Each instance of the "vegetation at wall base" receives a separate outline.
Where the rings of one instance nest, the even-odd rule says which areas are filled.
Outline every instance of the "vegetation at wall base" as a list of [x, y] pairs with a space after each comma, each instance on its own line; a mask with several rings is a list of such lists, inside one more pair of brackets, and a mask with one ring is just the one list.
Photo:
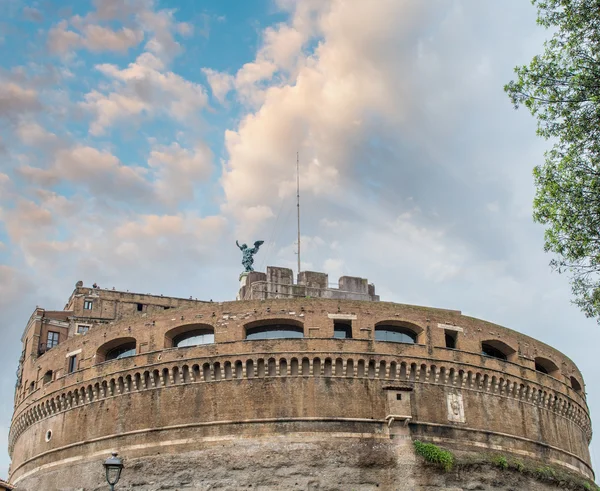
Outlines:
[[508, 469], [509, 465], [508, 461], [506, 457], [502, 455], [499, 455], [493, 459], [494, 464], [501, 469], [504, 470]]
[[443, 449], [432, 443], [425, 443], [415, 439], [413, 443], [416, 453], [432, 464], [447, 472], [453, 469], [457, 471], [468, 471], [481, 466], [493, 466], [504, 472], [515, 472], [532, 477], [537, 480], [555, 485], [562, 489], [577, 491], [600, 491], [600, 487], [591, 481], [549, 465], [539, 465], [539, 462], [526, 462], [500, 454], [468, 454], [458, 457], [448, 450]]
[[454, 457], [454, 468], [457, 472], [464, 471], [468, 472], [481, 466], [490, 466], [498, 468], [503, 472], [514, 472], [528, 476], [542, 482], [552, 484], [561, 489], [576, 491], [600, 491], [600, 487], [591, 481], [557, 467], [546, 465], [542, 465], [538, 462], [532, 461], [524, 461], [508, 456], [501, 454], [488, 454], [484, 453], [478, 454], [473, 454], [468, 454]]
[[431, 443], [424, 443], [418, 440], [413, 442], [416, 453], [421, 456], [427, 461], [440, 467], [447, 472], [452, 469], [454, 462], [454, 456], [450, 451], [444, 450]]
[[538, 11], [537, 23], [553, 34], [545, 43], [543, 53], [535, 56], [529, 64], [515, 69], [517, 80], [506, 85], [505, 89], [515, 107], [525, 106], [538, 121], [537, 134], [554, 144], [545, 154], [545, 163], [534, 168], [536, 191], [534, 202], [534, 220], [547, 226], [545, 234], [545, 250], [557, 255], [550, 263], [559, 273], [566, 272], [570, 275], [574, 301], [588, 317], [596, 317], [600, 324], [600, 67], [598, 60], [600, 49], [600, 3], [596, 0], [532, 0]]

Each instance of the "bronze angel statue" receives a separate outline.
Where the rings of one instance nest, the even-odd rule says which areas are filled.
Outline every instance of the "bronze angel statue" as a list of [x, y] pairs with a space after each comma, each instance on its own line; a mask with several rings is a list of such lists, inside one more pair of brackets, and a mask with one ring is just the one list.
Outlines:
[[236, 239], [236, 246], [243, 252], [242, 264], [244, 267], [246, 272], [250, 272], [254, 270], [252, 266], [254, 262], [253, 257], [258, 251], [260, 246], [265, 242], [261, 240], [254, 242], [254, 248], [248, 248], [247, 244], [240, 245]]

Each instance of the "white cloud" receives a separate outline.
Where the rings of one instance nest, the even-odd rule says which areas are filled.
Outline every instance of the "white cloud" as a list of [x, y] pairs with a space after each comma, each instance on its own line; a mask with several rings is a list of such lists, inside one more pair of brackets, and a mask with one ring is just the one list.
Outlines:
[[168, 61], [181, 52], [181, 45], [174, 39], [174, 33], [183, 31], [185, 35], [190, 34], [188, 24], [184, 23], [177, 23], [174, 18], [174, 12], [170, 10], [162, 10], [158, 11], [144, 10], [137, 14], [140, 23], [143, 29], [152, 35], [145, 45], [145, 49], [151, 52], [164, 61]]
[[[164, 61], [168, 61], [181, 52], [181, 46], [174, 35], [190, 36], [193, 31], [193, 26], [185, 22], [177, 22], [174, 17], [174, 11], [166, 9], [155, 10], [155, 3], [151, 0], [111, 0], [101, 1], [97, 0], [93, 2], [97, 9], [84, 16], [74, 15], [69, 20], [63, 19], [51, 28], [48, 33], [47, 46], [52, 54], [70, 55], [77, 50], [86, 49], [96, 52], [103, 52], [107, 51], [124, 52], [138, 45], [147, 37], [145, 48]], [[129, 23], [132, 27], [124, 26], [116, 30], [106, 24], [116, 20]]]
[[162, 61], [151, 53], [144, 53], [126, 68], [121, 70], [117, 66], [109, 64], [97, 65], [97, 69], [114, 82], [111, 91], [104, 93], [94, 90], [85, 95], [85, 100], [80, 105], [95, 117], [90, 126], [90, 132], [94, 135], [102, 134], [115, 123], [121, 120], [144, 115], [151, 117], [156, 114], [165, 114], [180, 122], [196, 116], [207, 103], [207, 94], [201, 85], [189, 81], [170, 71], [166, 71]]
[[156, 191], [159, 197], [166, 203], [174, 204], [192, 199], [194, 195], [194, 185], [198, 182], [207, 179], [212, 169], [212, 152], [205, 144], [199, 144], [193, 149], [182, 148], [178, 143], [173, 143], [169, 146], [158, 147], [152, 150], [148, 161], [150, 166], [156, 173]]
[[60, 145], [60, 140], [55, 134], [48, 131], [35, 121], [23, 121], [16, 129], [16, 133], [19, 138], [25, 145], [47, 149], [51, 149], [59, 145]]
[[6, 118], [11, 119], [16, 118], [24, 114], [38, 111], [43, 107], [39, 100], [38, 93], [33, 89], [21, 86], [14, 82], [4, 81], [0, 77], [0, 118]]
[[144, 10], [152, 7], [152, 0], [93, 0], [93, 4], [96, 10], [92, 13], [87, 15], [93, 20], [105, 21], [118, 20], [124, 21], [132, 15]]
[[[56, 137], [37, 124], [26, 124], [18, 128], [19, 136], [32, 147], [48, 151], [49, 163], [44, 167], [37, 167], [25, 163], [16, 168], [17, 175], [25, 180], [42, 188], [38, 193], [46, 198], [50, 195], [48, 190], [62, 182], [74, 184], [80, 189], [85, 189], [88, 196], [103, 199], [109, 199], [129, 203], [141, 203], [162, 206], [173, 207], [193, 199], [196, 185], [208, 179], [213, 167], [213, 156], [209, 147], [199, 140], [193, 148], [185, 148], [175, 141], [170, 145], [155, 145], [148, 154], [147, 167], [133, 163], [127, 165], [107, 150], [100, 150], [94, 147], [79, 144], [69, 145], [64, 142], [55, 141]], [[0, 187], [3, 174], [0, 174]]]
[[102, 151], [86, 146], [76, 146], [69, 149], [59, 151], [55, 159], [54, 168], [61, 177], [75, 183], [83, 184], [97, 194], [104, 195], [108, 194], [120, 199], [135, 200], [148, 198], [149, 188], [142, 169], [124, 165], [113, 155], [108, 152]]
[[124, 52], [131, 48], [136, 46], [142, 41], [144, 36], [142, 30], [135, 30], [124, 27], [117, 31], [98, 25], [90, 25], [83, 27], [83, 46], [88, 49], [95, 52], [109, 51]]
[[39, 233], [50, 230], [51, 225], [54, 223], [52, 215], [50, 211], [32, 201], [24, 199], [19, 199], [14, 208], [0, 210], [0, 218], [4, 223], [8, 234], [12, 241], [17, 243], [29, 237], [35, 236]]
[[23, 17], [28, 20], [34, 22], [42, 22], [44, 19], [44, 17], [40, 10], [36, 8], [28, 6], [23, 7]]
[[229, 74], [206, 68], [201, 69], [206, 77], [214, 96], [220, 103], [224, 103], [227, 95], [234, 87], [234, 77]]
[[49, 30], [48, 34], [47, 45], [50, 52], [54, 54], [64, 55], [73, 51], [81, 42], [81, 36], [74, 31], [68, 29], [68, 21], [63, 20]]

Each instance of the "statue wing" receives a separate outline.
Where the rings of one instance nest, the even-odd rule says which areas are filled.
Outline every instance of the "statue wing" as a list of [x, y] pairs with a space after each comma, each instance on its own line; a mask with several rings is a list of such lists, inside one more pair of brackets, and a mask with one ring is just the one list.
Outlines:
[[258, 240], [260, 241], [256, 241], [255, 240], [254, 245], [257, 250], [264, 242], [263, 240]]

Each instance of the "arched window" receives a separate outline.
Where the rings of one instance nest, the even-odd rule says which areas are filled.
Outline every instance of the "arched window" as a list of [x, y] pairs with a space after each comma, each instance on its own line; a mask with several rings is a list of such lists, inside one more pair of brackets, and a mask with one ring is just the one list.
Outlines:
[[123, 338], [118, 338], [107, 342], [99, 347], [96, 354], [96, 363], [100, 363], [106, 361], [125, 358], [135, 355], [137, 343], [135, 338], [129, 337], [125, 337]]
[[509, 356], [515, 352], [510, 346], [500, 341], [496, 340], [489, 340], [481, 342], [481, 351], [482, 355], [499, 359], [504, 360], [508, 360]]
[[212, 344], [215, 342], [214, 331], [213, 327], [207, 324], [200, 324], [196, 323], [176, 327], [165, 333], [165, 348], [178, 347], [188, 347], [201, 345]]
[[279, 320], [273, 321], [252, 323], [246, 326], [246, 340], [273, 339], [302, 338], [304, 337], [304, 329], [301, 323], [290, 320]]
[[136, 345], [135, 341], [126, 343], [125, 343], [114, 348], [110, 350], [106, 353], [105, 360], [106, 361], [117, 359], [120, 359], [136, 355]]
[[413, 344], [417, 343], [418, 334], [421, 330], [417, 326], [413, 326], [406, 323], [391, 323], [383, 322], [375, 326], [375, 340], [380, 341]]
[[44, 375], [43, 380], [43, 384], [46, 384], [51, 382], [53, 378], [53, 372], [52, 370], [48, 370]]
[[577, 392], [581, 392], [582, 391], [582, 387], [578, 380], [575, 377], [571, 376], [570, 379], [571, 383], [571, 387]]
[[535, 370], [539, 372], [547, 374], [552, 375], [558, 371], [558, 367], [555, 363], [548, 359], [540, 357], [535, 357]]
[[214, 343], [214, 333], [212, 329], [199, 329], [185, 332], [178, 335], [173, 338], [173, 347], [185, 347], [201, 345]]

